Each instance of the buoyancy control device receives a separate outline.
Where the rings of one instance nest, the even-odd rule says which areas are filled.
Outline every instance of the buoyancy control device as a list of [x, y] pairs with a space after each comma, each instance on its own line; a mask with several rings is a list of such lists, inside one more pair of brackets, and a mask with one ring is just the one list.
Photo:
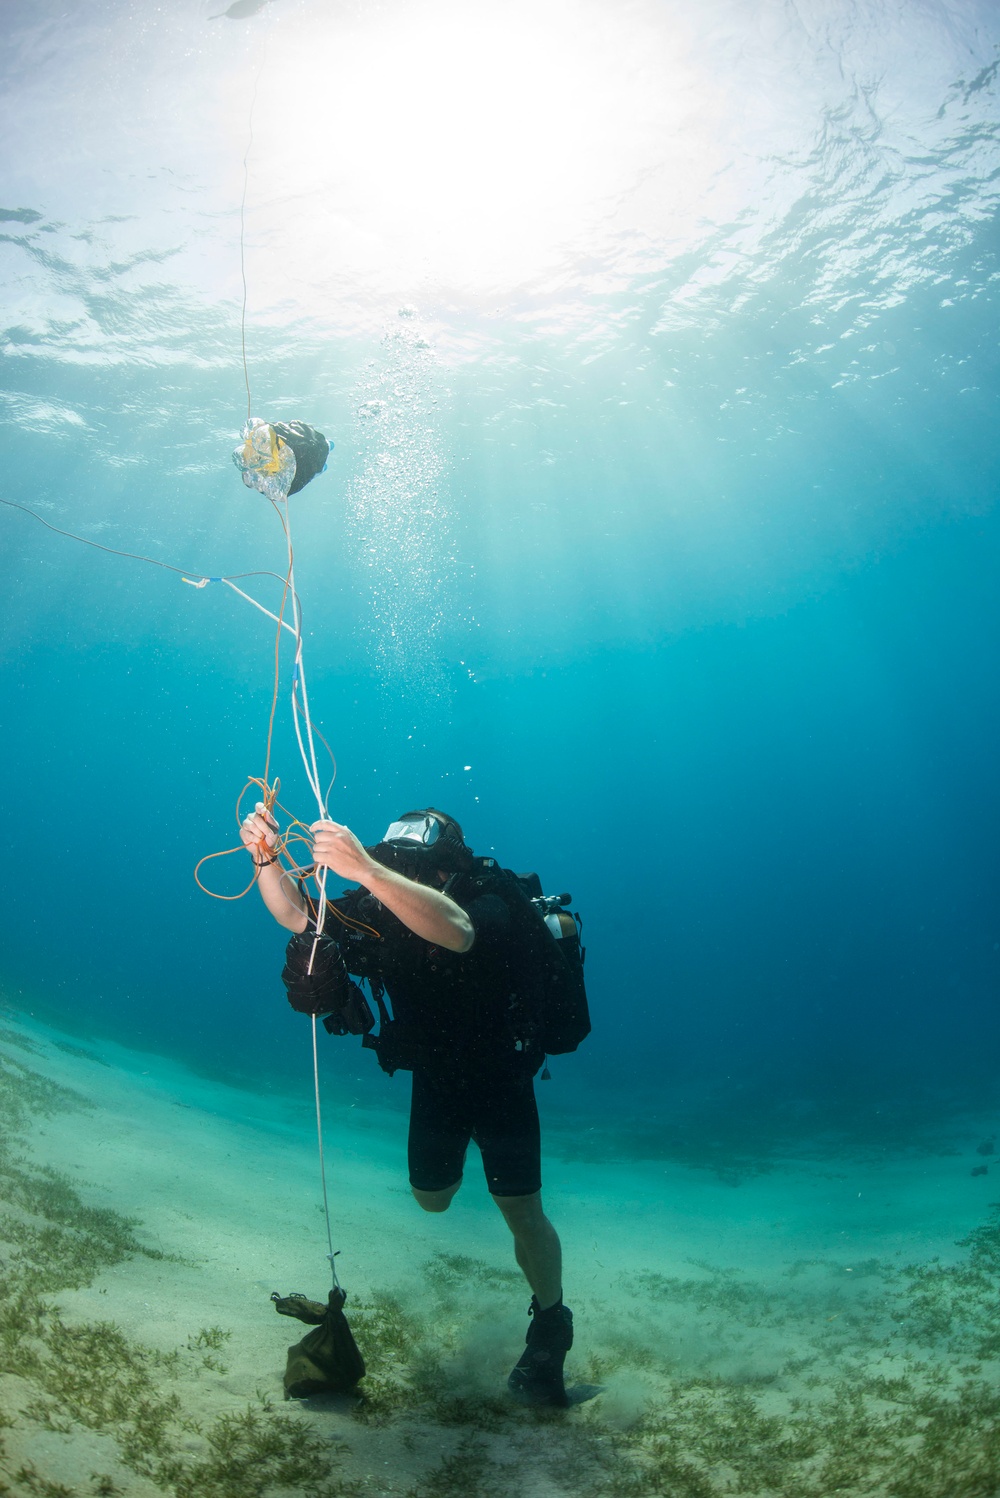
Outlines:
[[544, 1001], [541, 1038], [546, 1054], [553, 1055], [574, 1052], [590, 1032], [591, 1027], [584, 972], [586, 949], [582, 941], [582, 919], [578, 912], [570, 912], [571, 894], [548, 896], [541, 893], [541, 883], [537, 873], [515, 876], [529, 898], [531, 905], [542, 917], [545, 927], [554, 939], [567, 971], [553, 976]]
[[[501, 897], [511, 914], [516, 968], [512, 974], [517, 1004], [512, 1020], [518, 1035], [518, 1047], [536, 1058], [536, 1066], [546, 1056], [574, 1052], [592, 1029], [584, 976], [585, 956], [580, 915], [569, 912], [570, 894], [545, 895], [537, 873], [517, 874], [487, 857], [477, 857], [470, 869], [454, 875], [445, 890], [462, 905], [488, 893]], [[374, 1051], [381, 1067], [390, 1074], [425, 1064], [426, 1043], [418, 1025], [401, 1023], [389, 1013], [382, 981], [380, 943], [375, 932], [366, 938], [364, 928], [351, 931], [345, 938], [350, 948], [346, 963], [340, 942], [325, 934], [316, 941], [311, 931], [290, 939], [283, 980], [291, 1005], [302, 1012], [326, 1015], [323, 1024], [330, 1033], [363, 1035], [363, 1046]], [[367, 981], [379, 1013], [379, 1031], [373, 1034], [374, 1018], [361, 990], [349, 978], [349, 971]], [[359, 890], [347, 896], [363, 906], [373, 898]]]
[[582, 942], [582, 919], [567, 909], [573, 897], [569, 894], [545, 895], [538, 873], [515, 874], [488, 858], [479, 858], [469, 880], [477, 891], [495, 893], [504, 899], [512, 915], [525, 957], [521, 976], [528, 1021], [540, 1049], [548, 1056], [574, 1052], [592, 1030], [584, 976], [586, 950]]
[[[546, 1057], [574, 1052], [592, 1029], [583, 971], [587, 952], [582, 943], [582, 920], [578, 914], [569, 912], [570, 894], [545, 895], [537, 873], [517, 874], [487, 857], [475, 858], [472, 869], [456, 875], [444, 889], [461, 904], [488, 893], [501, 897], [511, 913], [518, 958], [515, 980], [517, 1005], [511, 1022], [518, 1035], [517, 1048], [534, 1057], [536, 1067]], [[421, 1065], [425, 1046], [412, 1025], [405, 1027], [389, 1015], [380, 978], [366, 973], [380, 1015], [379, 1033], [365, 1033], [362, 1044], [375, 1052], [381, 1068], [389, 1073]]]

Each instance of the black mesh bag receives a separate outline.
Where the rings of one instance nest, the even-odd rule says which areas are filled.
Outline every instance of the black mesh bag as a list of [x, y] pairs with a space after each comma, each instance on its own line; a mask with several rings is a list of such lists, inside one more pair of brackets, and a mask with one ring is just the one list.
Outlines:
[[365, 1364], [343, 1312], [346, 1294], [338, 1285], [330, 1291], [326, 1306], [297, 1295], [282, 1297], [275, 1292], [270, 1296], [278, 1313], [312, 1324], [315, 1329], [289, 1348], [284, 1381], [286, 1398], [304, 1398], [321, 1393], [350, 1393], [365, 1374]]

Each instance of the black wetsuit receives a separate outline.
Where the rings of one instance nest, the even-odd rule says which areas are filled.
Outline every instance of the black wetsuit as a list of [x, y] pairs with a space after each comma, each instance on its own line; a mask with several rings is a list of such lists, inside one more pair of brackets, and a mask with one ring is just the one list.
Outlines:
[[[543, 1058], [525, 1023], [521, 1000], [523, 951], [515, 937], [509, 908], [498, 894], [477, 891], [463, 900], [460, 886], [451, 896], [469, 916], [476, 937], [468, 952], [461, 954], [431, 944], [412, 932], [364, 889], [351, 891], [333, 903], [324, 927], [343, 955], [348, 972], [381, 985], [392, 1007], [391, 1020], [376, 1037], [364, 1037], [387, 1071], [412, 1070], [413, 1081], [408, 1150], [411, 1185], [423, 1191], [443, 1190], [460, 1180], [469, 1140], [479, 1145], [489, 1190], [495, 1195], [526, 1195], [540, 1190], [540, 1141], [533, 1078]], [[297, 1002], [285, 969], [290, 999]]]

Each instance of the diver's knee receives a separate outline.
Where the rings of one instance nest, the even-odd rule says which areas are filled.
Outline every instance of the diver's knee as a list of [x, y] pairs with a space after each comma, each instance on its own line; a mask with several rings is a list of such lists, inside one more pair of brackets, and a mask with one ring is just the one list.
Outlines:
[[451, 1186], [438, 1191], [425, 1191], [411, 1185], [413, 1197], [423, 1210], [433, 1213], [442, 1213], [448, 1209], [461, 1184], [461, 1179]]
[[512, 1231], [534, 1228], [545, 1221], [540, 1191], [519, 1196], [504, 1196], [493, 1194], [492, 1199], [501, 1212]]

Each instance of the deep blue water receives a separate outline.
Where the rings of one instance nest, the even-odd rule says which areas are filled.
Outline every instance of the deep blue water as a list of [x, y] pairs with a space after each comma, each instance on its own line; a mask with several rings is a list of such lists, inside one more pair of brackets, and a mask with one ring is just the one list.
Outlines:
[[[550, 1104], [628, 1126], [672, 1104], [738, 1119], [802, 1107], [865, 1127], [993, 1097], [1000, 1036], [998, 454], [997, 17], [992, 6], [733, 3], [699, 10], [550, 3], [534, 13], [432, 4], [337, 12], [306, 0], [208, 28], [206, 5], [149, 17], [109, 1], [78, 22], [47, 5], [6, 8], [5, 118], [16, 143], [1, 194], [3, 486], [57, 527], [210, 574], [282, 566], [281, 536], [269, 508], [241, 487], [228, 455], [246, 411], [239, 351], [239, 204], [254, 76], [266, 50], [247, 196], [248, 338], [256, 414], [313, 421], [337, 440], [329, 471], [291, 502], [313, 708], [340, 762], [331, 811], [370, 841], [404, 805], [442, 804], [462, 821], [473, 845], [572, 893], [585, 919], [594, 1037], [555, 1069]], [[85, 549], [3, 509], [2, 733], [7, 833], [0, 970], [3, 999], [73, 1030], [179, 1056], [201, 1069], [289, 1088], [307, 1072], [307, 1035], [282, 1000], [281, 935], [255, 903], [213, 903], [190, 878], [200, 855], [235, 842], [233, 804], [247, 775], [261, 773], [273, 654], [269, 624], [219, 585], [195, 592], [170, 573]], [[506, 141], [461, 93], [474, 152], [437, 123], [430, 162], [406, 144], [448, 84], [433, 72], [423, 92], [397, 56], [415, 12], [473, 68], [475, 32], [576, 39], [509, 96], [536, 135]], [[568, 108], [591, 88], [599, 121], [620, 123], [594, 167], [540, 106], [545, 86]], [[282, 694], [274, 760], [287, 806], [312, 820]], [[344, 59], [380, 59], [392, 84], [373, 104], [368, 147]], [[378, 1085], [373, 1062], [342, 1041], [330, 1057], [331, 1085]], [[298, 61], [314, 89], [311, 116], [286, 91]], [[303, 58], [318, 46], [326, 62], [331, 114]], [[423, 199], [389, 171], [398, 163], [430, 173]], [[244, 871], [236, 858], [216, 876], [234, 892]]]

